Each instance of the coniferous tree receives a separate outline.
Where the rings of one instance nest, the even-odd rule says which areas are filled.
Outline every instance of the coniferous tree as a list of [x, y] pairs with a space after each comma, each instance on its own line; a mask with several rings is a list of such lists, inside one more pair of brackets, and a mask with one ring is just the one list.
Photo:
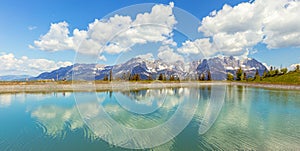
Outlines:
[[270, 70], [269, 74], [270, 72], [270, 77], [272, 77], [276, 75], [276, 68], [271, 66]]
[[140, 75], [138, 74], [134, 74], [134, 76], [133, 80], [136, 81], [140, 81], [141, 79], [140, 80]]
[[140, 74], [136, 74], [136, 81], [140, 81], [141, 79]]
[[171, 75], [169, 81], [175, 81], [175, 79], [174, 75]]
[[163, 81], [161, 80], [163, 80], [163, 75], [164, 74], [160, 73], [158, 79], [159, 80]]
[[108, 81], [108, 75], [106, 74], [103, 79], [103, 81]]
[[112, 81], [113, 77], [112, 76], [112, 68], [110, 71], [109, 81]]
[[298, 72], [300, 71], [300, 65], [298, 65], [300, 64], [296, 65], [296, 67], [295, 71]]
[[136, 77], [136, 75], [134, 74], [132, 74], [131, 81], [135, 81]]
[[202, 81], [206, 80], [205, 79], [205, 78], [204, 74], [201, 74], [200, 79]]
[[213, 80], [211, 78], [211, 73], [209, 69], [207, 75], [207, 80], [209, 81]]
[[254, 79], [255, 81], [256, 79], [260, 80], [260, 77], [258, 69], [256, 69], [256, 71]]
[[243, 75], [243, 80], [247, 80], [247, 75], [245, 71]]
[[241, 68], [241, 66], [236, 72], [236, 79], [237, 81], [241, 81], [242, 80], [242, 76], [243, 72]]

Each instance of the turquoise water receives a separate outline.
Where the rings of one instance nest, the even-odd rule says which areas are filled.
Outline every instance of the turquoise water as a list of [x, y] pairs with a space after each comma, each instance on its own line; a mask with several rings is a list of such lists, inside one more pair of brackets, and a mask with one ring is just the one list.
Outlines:
[[[172, 139], [164, 144], [147, 150], [300, 150], [300, 91], [275, 90], [237, 86], [227, 86], [224, 92], [225, 99], [221, 101], [213, 101], [214, 96], [211, 87], [191, 88], [180, 88], [152, 90], [139, 90], [127, 92], [100, 92], [94, 93], [90, 92], [74, 93], [67, 92], [63, 93], [42, 93], [28, 94], [24, 93], [14, 94], [0, 94], [0, 150], [80, 150], [123, 150], [125, 149], [112, 144], [120, 140], [126, 140], [129, 134], [121, 131], [114, 135], [115, 130], [110, 127], [108, 119], [100, 117], [103, 113], [97, 111], [101, 105], [105, 112], [116, 125], [122, 125], [127, 128], [143, 130], [156, 127], [165, 123], [173, 117], [182, 104], [185, 104], [180, 120], [176, 121], [171, 127], [179, 127], [189, 115], [193, 117], [185, 128]], [[153, 140], [147, 140], [148, 136], [141, 136], [131, 141], [136, 143], [143, 141], [153, 143]], [[154, 139], [158, 140], [165, 137], [164, 131], [169, 129], [162, 129]], [[206, 125], [207, 131], [201, 131], [205, 122], [211, 123]], [[188, 103], [191, 99], [197, 104]], [[208, 117], [208, 121], [204, 121]]]

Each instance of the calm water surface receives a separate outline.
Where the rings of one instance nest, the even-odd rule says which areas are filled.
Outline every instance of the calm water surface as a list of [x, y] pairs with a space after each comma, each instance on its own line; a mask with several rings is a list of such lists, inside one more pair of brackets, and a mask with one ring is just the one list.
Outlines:
[[[211, 87], [193, 88], [180, 88], [153, 90], [145, 90], [125, 92], [97, 92], [97, 101], [94, 100], [95, 93], [88, 92], [82, 93], [48, 93], [44, 94], [40, 93], [32, 94], [0, 94], [0, 150], [74, 150], [125, 150], [110, 144], [94, 133], [95, 129], [88, 126], [82, 116], [89, 117], [95, 114], [98, 105], [102, 105], [106, 113], [116, 122], [127, 127], [138, 129], [147, 129], [162, 124], [172, 117], [180, 104], [185, 102], [189, 99], [194, 99], [198, 102], [196, 108], [197, 109], [191, 121], [186, 128], [173, 139], [165, 144], [149, 150], [252, 150], [300, 150], [300, 91], [273, 90], [236, 86], [228, 86], [226, 89], [224, 102], [217, 102], [221, 109], [216, 120], [207, 132], [203, 134], [199, 133], [199, 128], [211, 103]], [[97, 121], [102, 124], [107, 127], [106, 121]], [[138, 115], [134, 112], [143, 113]], [[78, 99], [76, 103], [74, 96]]]

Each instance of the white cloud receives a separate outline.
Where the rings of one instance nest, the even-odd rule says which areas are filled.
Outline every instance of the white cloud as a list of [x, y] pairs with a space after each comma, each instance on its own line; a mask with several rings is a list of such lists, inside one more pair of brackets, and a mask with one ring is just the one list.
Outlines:
[[173, 28], [177, 21], [176, 21], [172, 11], [173, 5], [171, 4], [167, 6], [163, 5], [154, 5], [150, 13], [137, 14], [135, 21], [134, 19], [132, 22], [130, 17], [126, 16], [127, 22], [123, 23], [118, 20], [118, 24], [126, 25], [124, 26], [128, 28], [121, 30], [113, 30], [116, 31], [122, 31], [119, 33], [115, 33], [112, 37], [108, 46], [106, 46], [105, 51], [109, 53], [119, 53], [123, 51], [130, 50], [131, 47], [136, 44], [144, 44], [148, 42], [161, 42], [170, 44], [174, 44], [170, 38], [172, 35]]
[[266, 44], [269, 49], [288, 47], [300, 47], [300, 25], [300, 21], [298, 16], [300, 13], [300, 1], [282, 0], [278, 1], [270, 0], [257, 0], [253, 2], [247, 2], [241, 3], [233, 7], [225, 4], [221, 10], [211, 12], [210, 15], [202, 19], [201, 25], [198, 30], [204, 33], [205, 36], [212, 38], [211, 44], [213, 49], [226, 55], [240, 55], [249, 54], [249, 50], [254, 46], [261, 42]]
[[177, 44], [171, 37], [170, 39], [164, 40], [162, 43], [162, 45], [169, 45], [175, 47], [177, 46]]
[[263, 18], [258, 16], [261, 16], [256, 12], [254, 4], [246, 3], [242, 3], [234, 7], [225, 4], [222, 9], [217, 12], [213, 13], [215, 15], [211, 16], [208, 16], [202, 19], [202, 24], [199, 28], [198, 30], [204, 32], [206, 36], [212, 36], [218, 33], [221, 33], [234, 34], [238, 32], [242, 33], [248, 31], [257, 31], [261, 29], [260, 20]]
[[172, 28], [173, 25], [177, 23], [177, 22], [175, 19], [175, 17], [172, 10], [174, 6], [174, 3], [171, 2], [169, 5], [161, 5], [163, 4], [153, 6], [153, 7], [150, 13], [139, 14], [137, 15], [135, 20], [133, 23], [133, 25], [138, 25], [151, 24], [156, 25], [165, 26], [165, 28]]
[[263, 21], [264, 27], [264, 33], [267, 37], [262, 41], [267, 44], [268, 48], [272, 48], [295, 47], [300, 47], [300, 22], [299, 18], [300, 10], [300, 1], [284, 0], [273, 2], [275, 1], [268, 0], [269, 4], [265, 9], [264, 13], [266, 17]]
[[32, 31], [33, 30], [37, 29], [37, 26], [28, 26], [28, 30]]
[[182, 45], [182, 47], [178, 48], [178, 52], [182, 53], [191, 54], [203, 54], [205, 56], [210, 56], [216, 53], [216, 50], [210, 42], [209, 38], [204, 38], [202, 39], [196, 39], [195, 41], [191, 41], [189, 40], [185, 41]]
[[198, 30], [202, 32], [207, 36], [212, 38], [213, 42], [211, 43], [211, 47], [216, 51], [221, 53], [225, 55], [241, 55], [247, 53], [248, 50], [262, 40], [263, 35], [262, 34], [262, 26], [260, 22], [263, 19], [258, 12], [255, 11], [254, 4], [248, 3], [242, 3], [234, 7], [228, 5], [224, 5], [220, 11], [216, 12], [212, 12], [210, 16], [203, 18], [202, 23]]
[[[273, 49], [287, 47], [300, 47], [300, 21], [298, 16], [300, 13], [300, 0], [281, 0], [277, 1], [271, 0], [255, 0], [257, 1], [243, 2], [233, 7], [225, 4], [222, 9], [212, 11], [209, 16], [202, 19], [201, 24], [198, 30], [204, 33], [205, 37], [201, 39], [197, 39], [193, 41], [187, 41], [183, 43], [183, 47], [177, 50], [181, 53], [197, 54], [202, 52], [206, 56], [212, 56], [220, 52], [221, 54], [238, 56], [251, 54], [252, 48], [259, 43], [265, 43], [269, 49]], [[29, 45], [30, 48], [36, 48], [41, 50], [54, 51], [64, 50], [68, 49], [77, 50], [81, 53], [88, 54], [100, 54], [104, 51], [111, 54], [118, 53], [129, 50], [133, 45], [140, 44], [144, 44], [148, 42], [161, 42], [165, 45], [177, 46], [176, 42], [172, 39], [174, 26], [177, 22], [173, 13], [174, 2], [167, 5], [154, 5], [150, 12], [137, 14], [134, 19], [128, 16], [124, 16], [116, 15], [104, 20], [96, 20], [88, 25], [88, 30], [81, 30], [75, 29], [71, 34], [65, 21], [51, 25], [50, 30], [38, 40], [34, 42], [34, 46]]]
[[180, 55], [175, 52], [174, 51], [173, 49], [166, 45], [165, 46], [161, 46], [158, 51], [159, 51], [158, 55], [156, 56], [163, 61], [171, 63], [173, 63], [177, 61], [181, 61], [184, 62], [184, 60], [183, 56]]
[[47, 34], [44, 35], [40, 37], [40, 40], [36, 41], [34, 41], [35, 46], [39, 49], [44, 50], [50, 51], [67, 50], [72, 49], [74, 48], [74, 44], [71, 37], [69, 37], [70, 32], [69, 31], [68, 27], [68, 23], [64, 22], [62, 22], [55, 24], [51, 24], [50, 29]]
[[0, 71], [1, 75], [36, 75], [42, 72], [55, 70], [56, 69], [67, 66], [72, 65], [72, 63], [70, 62], [64, 62], [58, 61], [60, 62], [55, 62], [51, 60], [43, 59], [31, 59], [26, 56], [20, 57], [22, 58], [17, 58], [11, 53], [7, 54], [4, 54], [0, 55], [0, 67], [1, 65]]
[[106, 57], [103, 55], [102, 55], [97, 58], [102, 61], [107, 61]]
[[154, 60], [154, 57], [152, 53], [146, 53], [148, 54], [138, 55], [137, 54], [136, 58], [139, 58], [147, 60]]
[[136, 58], [138, 58], [146, 59], [153, 58], [154, 57], [152, 53], [145, 53], [147, 54], [137, 55]]
[[74, 29], [72, 37], [70, 34], [67, 23], [63, 22], [52, 24], [48, 33], [40, 37], [40, 39], [34, 42], [34, 46], [28, 46], [32, 48], [34, 47], [41, 50], [51, 51], [68, 50], [68, 49], [77, 50], [81, 53], [88, 54], [100, 54], [104, 51], [111, 54], [118, 53], [129, 50], [134, 44], [144, 44], [148, 42], [161, 42], [175, 45], [175, 43], [171, 37], [174, 26], [177, 22], [173, 14], [172, 10], [174, 6], [174, 2], [167, 5], [154, 5], [150, 12], [137, 14], [134, 20], [129, 16], [124, 16], [116, 15], [104, 20], [96, 20], [92, 23], [90, 23], [87, 30], [82, 30]]

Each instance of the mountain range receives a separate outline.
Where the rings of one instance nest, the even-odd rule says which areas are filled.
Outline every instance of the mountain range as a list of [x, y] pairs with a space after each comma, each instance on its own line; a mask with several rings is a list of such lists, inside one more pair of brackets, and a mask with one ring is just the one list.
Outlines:
[[0, 76], [0, 81], [25, 81], [27, 79], [34, 78], [32, 76], [28, 75], [7, 75], [3, 76]]
[[45, 72], [33, 78], [29, 78], [31, 80], [52, 79], [56, 80], [56, 79], [60, 80], [64, 79], [69, 80], [73, 79], [76, 80], [102, 80], [105, 76], [109, 76], [111, 71], [114, 79], [127, 79], [130, 75], [139, 74], [141, 79], [147, 79], [150, 77], [153, 79], [157, 79], [160, 74], [164, 74], [168, 78], [172, 75], [181, 79], [197, 79], [201, 73], [202, 74], [207, 75], [208, 71], [210, 71], [213, 80], [225, 80], [228, 73], [235, 75], [235, 73], [238, 68], [242, 68], [246, 73], [248, 77], [253, 77], [258, 69], [259, 74], [262, 75], [264, 71], [269, 70], [262, 63], [252, 58], [240, 59], [231, 56], [229, 57], [217, 57], [199, 60], [186, 63], [179, 61], [171, 63], [160, 60], [156, 60], [144, 59], [139, 57], [133, 58], [124, 63], [118, 64], [112, 66], [96, 64], [76, 64], [69, 66], [60, 68], [56, 70], [49, 72]]

